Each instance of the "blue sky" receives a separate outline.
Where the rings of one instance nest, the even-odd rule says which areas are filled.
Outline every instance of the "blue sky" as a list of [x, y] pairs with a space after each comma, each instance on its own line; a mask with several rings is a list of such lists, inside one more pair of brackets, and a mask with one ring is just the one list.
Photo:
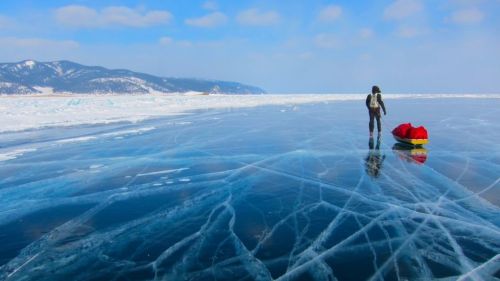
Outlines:
[[28, 59], [44, 61], [66, 59], [89, 65], [100, 65], [111, 68], [124, 68], [164, 76], [189, 77], [238, 81], [259, 86], [274, 93], [356, 93], [369, 91], [372, 84], [379, 84], [384, 92], [463, 93], [500, 93], [500, 0], [387, 0], [365, 1], [279, 0], [243, 1], [225, 0], [213, 1], [147, 0], [141, 1], [58, 1], [0, 1], [0, 62], [10, 62]]

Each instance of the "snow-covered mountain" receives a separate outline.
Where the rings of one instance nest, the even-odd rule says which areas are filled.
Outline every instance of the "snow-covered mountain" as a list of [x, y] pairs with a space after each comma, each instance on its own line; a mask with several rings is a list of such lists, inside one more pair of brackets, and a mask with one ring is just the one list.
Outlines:
[[262, 94], [266, 92], [260, 88], [233, 82], [184, 78], [165, 78], [123, 69], [112, 70], [97, 66], [86, 66], [68, 61], [40, 62], [29, 60], [16, 63], [0, 63], [0, 94], [20, 94], [53, 93], [105, 94], [105, 93], [128, 94], [141, 93], [145, 94], [152, 93], [182, 93], [194, 91], [195, 92], [229, 94]]

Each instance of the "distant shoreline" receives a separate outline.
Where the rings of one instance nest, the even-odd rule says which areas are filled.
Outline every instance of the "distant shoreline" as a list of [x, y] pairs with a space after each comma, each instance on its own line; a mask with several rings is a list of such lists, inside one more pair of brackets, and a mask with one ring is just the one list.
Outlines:
[[[51, 127], [59, 127], [89, 124], [104, 124], [120, 122], [137, 122], [152, 118], [184, 114], [198, 110], [203, 110], [229, 108], [245, 108], [263, 106], [296, 106], [302, 104], [324, 103], [348, 101], [362, 101], [366, 98], [366, 94], [323, 94], [279, 95], [275, 94], [257, 95], [202, 95], [164, 94], [114, 95], [110, 94], [102, 95], [68, 94], [70, 95], [6, 95], [0, 96], [0, 118], [3, 124], [0, 128], [0, 133], [22, 131], [32, 129]], [[385, 94], [383, 98], [388, 100], [405, 99], [449, 99], [454, 98], [477, 99], [500, 99], [500, 94]]]
[[[209, 94], [201, 92], [175, 93], [152, 93], [148, 94], [140, 93], [62, 93], [46, 94], [48, 93], [33, 94], [4, 94], [0, 93], [0, 98], [19, 97], [33, 98], [34, 97], [42, 98], [73, 97], [149, 97], [191, 96], [230, 96], [246, 97], [250, 96], [254, 97], [285, 96], [358, 96], [365, 96], [369, 93], [289, 93], [252, 94]], [[500, 98], [500, 93], [445, 93], [441, 94], [431, 93], [382, 93], [384, 98], [392, 99], [397, 98], [496, 98]]]

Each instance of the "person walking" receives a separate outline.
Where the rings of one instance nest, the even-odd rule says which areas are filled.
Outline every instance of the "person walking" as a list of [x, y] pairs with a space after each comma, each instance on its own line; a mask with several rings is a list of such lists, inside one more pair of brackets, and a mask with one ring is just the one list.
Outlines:
[[380, 109], [381, 107], [386, 116], [386, 111], [384, 103], [382, 99], [381, 92], [378, 86], [372, 86], [372, 94], [369, 94], [366, 99], [366, 105], [368, 109], [370, 121], [369, 122], [369, 127], [370, 137], [373, 137], [374, 123], [375, 118], [377, 122], [377, 126], [379, 137], [381, 133], [381, 114]]

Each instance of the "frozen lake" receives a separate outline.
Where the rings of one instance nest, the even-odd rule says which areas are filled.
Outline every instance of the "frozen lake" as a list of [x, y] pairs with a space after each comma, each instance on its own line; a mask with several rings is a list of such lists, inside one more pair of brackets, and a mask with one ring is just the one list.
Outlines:
[[[325, 103], [263, 106], [252, 108], [202, 110], [190, 115], [164, 117], [140, 122], [39, 129], [29, 131], [0, 133], [0, 280], [433, 280], [500, 280], [500, 99], [435, 98], [386, 100], [388, 111], [382, 138], [368, 139], [368, 115], [363, 101], [342, 101]], [[428, 127], [430, 142], [424, 149], [411, 151], [395, 146], [389, 131], [396, 125], [407, 121]]]

